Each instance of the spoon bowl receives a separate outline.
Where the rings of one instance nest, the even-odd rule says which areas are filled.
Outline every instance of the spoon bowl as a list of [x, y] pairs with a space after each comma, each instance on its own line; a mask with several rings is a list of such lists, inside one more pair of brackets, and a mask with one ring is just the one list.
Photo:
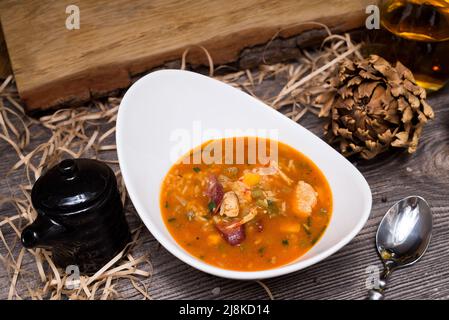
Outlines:
[[433, 220], [430, 208], [428, 204], [422, 197], [416, 196], [410, 196], [394, 204], [388, 211], [380, 223], [376, 236], [376, 246], [378, 251], [384, 262], [394, 268], [403, 267], [411, 265], [418, 261], [423, 255], [427, 249], [430, 242], [433, 224]]
[[403, 199], [394, 204], [387, 212], [383, 218], [378, 228], [376, 236], [376, 246], [379, 254], [384, 264], [385, 268], [379, 279], [378, 287], [370, 291], [369, 299], [374, 300], [379, 300], [383, 299], [383, 293], [387, 284], [387, 279], [391, 273], [396, 269], [412, 265], [418, 261], [425, 253], [429, 245], [431, 237], [433, 225], [433, 219], [430, 207], [424, 198], [417, 196], [411, 196]]

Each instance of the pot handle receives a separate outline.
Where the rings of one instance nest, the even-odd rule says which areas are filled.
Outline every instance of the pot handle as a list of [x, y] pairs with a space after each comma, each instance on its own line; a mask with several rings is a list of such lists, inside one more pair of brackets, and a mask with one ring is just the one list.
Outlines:
[[43, 248], [51, 246], [54, 240], [61, 234], [66, 231], [65, 227], [58, 223], [52, 219], [44, 215], [39, 214], [36, 220], [30, 225], [25, 228], [22, 232], [21, 237], [21, 241], [24, 247], [27, 248], [43, 247]]

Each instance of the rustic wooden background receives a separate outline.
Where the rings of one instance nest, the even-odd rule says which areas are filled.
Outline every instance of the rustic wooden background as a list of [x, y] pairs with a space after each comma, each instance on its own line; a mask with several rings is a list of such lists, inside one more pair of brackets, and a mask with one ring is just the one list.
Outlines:
[[[225, 6], [222, 0], [130, 0], [57, 0], [1, 0], [0, 5], [0, 18], [12, 66], [20, 94], [30, 110], [46, 108], [62, 103], [75, 104], [87, 101], [92, 97], [103, 96], [113, 90], [129, 86], [132, 77], [172, 60], [178, 59], [187, 47], [198, 45], [206, 46], [218, 65], [237, 60], [242, 49], [266, 43], [279, 31], [281, 36], [290, 37], [306, 30], [317, 29], [317, 24], [305, 23], [311, 21], [324, 23], [335, 32], [341, 32], [362, 26], [366, 17], [366, 2], [374, 3], [378, 0], [285, 0], [281, 1], [265, 0], [227, 0]], [[68, 16], [65, 12], [67, 5], [76, 4], [80, 11], [80, 29], [68, 30], [64, 22]], [[200, 52], [192, 52], [189, 60], [207, 64], [206, 56]]]
[[[416, 194], [425, 197], [431, 205], [434, 216], [434, 233], [428, 252], [417, 264], [405, 270], [399, 270], [393, 276], [386, 294], [387, 299], [449, 299], [449, 252], [448, 247], [449, 235], [449, 86], [437, 93], [431, 95], [429, 101], [435, 109], [436, 118], [426, 126], [417, 154], [390, 153], [371, 161], [352, 160], [368, 181], [373, 193], [373, 208], [370, 218], [362, 230], [350, 243], [328, 259], [306, 269], [285, 276], [264, 280], [276, 299], [364, 299], [367, 292], [365, 284], [368, 275], [366, 271], [367, 266], [374, 265], [382, 267], [374, 246], [375, 232], [382, 216], [392, 204], [403, 197]], [[144, 243], [138, 251], [150, 253], [154, 269], [154, 277], [145, 281], [149, 286], [149, 294], [156, 299], [268, 299], [267, 294], [259, 284], [253, 281], [237, 281], [218, 278], [196, 270], [177, 259], [160, 246], [149, 232], [144, 231]], [[6, 178], [5, 174], [17, 160], [15, 153], [6, 143], [0, 141], [0, 194], [8, 194], [13, 186], [23, 179], [22, 173], [14, 173]], [[299, 123], [321, 136], [322, 121], [309, 113]], [[141, 297], [127, 281], [123, 281], [117, 288], [124, 299], [136, 299]], [[0, 264], [0, 300], [8, 297], [9, 279]], [[46, 140], [45, 135], [36, 127], [33, 132], [35, 144]], [[34, 260], [25, 259], [23, 265], [25, 270], [35, 270]], [[0, 210], [0, 215], [13, 215], [12, 208], [5, 207]], [[274, 80], [265, 84], [272, 89], [281, 84]], [[139, 219], [130, 214], [130, 221], [134, 226]], [[14, 234], [5, 234], [8, 241], [14, 238]], [[126, 206], [129, 212], [135, 211], [130, 203]], [[259, 87], [258, 92], [262, 93], [268, 87]], [[0, 244], [0, 252], [4, 249]]]

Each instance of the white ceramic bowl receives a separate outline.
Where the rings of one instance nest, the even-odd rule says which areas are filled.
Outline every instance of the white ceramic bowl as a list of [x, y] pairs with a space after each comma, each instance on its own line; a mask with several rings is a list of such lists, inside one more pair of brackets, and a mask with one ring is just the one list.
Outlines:
[[[174, 70], [163, 70], [146, 75], [131, 86], [123, 98], [118, 113], [116, 138], [120, 166], [129, 195], [141, 219], [152, 234], [167, 250], [186, 263], [200, 270], [221, 277], [237, 279], [261, 279], [282, 275], [308, 267], [326, 258], [347, 244], [363, 227], [370, 213], [372, 200], [370, 188], [361, 173], [348, 161], [331, 147], [309, 131], [263, 103], [247, 94], [224, 83], [193, 72]], [[175, 159], [199, 144], [213, 137], [226, 137], [236, 135], [225, 131], [225, 129], [239, 129], [252, 128], [256, 130], [278, 129], [278, 140], [290, 145], [309, 157], [325, 174], [333, 193], [333, 212], [329, 226], [318, 243], [304, 255], [294, 262], [274, 269], [250, 272], [227, 270], [210, 265], [191, 255], [175, 242], [163, 222], [159, 205], [160, 187], [163, 179]], [[191, 141], [180, 142], [179, 137], [192, 136]], [[199, 126], [203, 131], [203, 136], [198, 135]]]

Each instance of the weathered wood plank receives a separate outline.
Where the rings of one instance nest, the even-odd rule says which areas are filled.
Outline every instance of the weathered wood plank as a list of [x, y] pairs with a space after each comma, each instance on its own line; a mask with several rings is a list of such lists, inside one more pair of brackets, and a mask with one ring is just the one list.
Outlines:
[[[373, 194], [373, 208], [372, 213], [366, 225], [353, 241], [331, 257], [307, 269], [284, 276], [263, 281], [270, 287], [276, 299], [363, 299], [366, 295], [365, 283], [367, 276], [365, 272], [367, 265], [381, 265], [374, 248], [374, 237], [378, 223], [385, 212], [393, 203], [403, 197], [413, 194], [423, 195], [431, 204], [435, 220], [435, 228], [431, 244], [428, 252], [421, 261], [406, 270], [397, 271], [392, 277], [390, 287], [385, 295], [390, 299], [449, 299], [449, 293], [449, 251], [446, 246], [449, 241], [449, 202], [447, 189], [449, 185], [449, 127], [446, 122], [449, 117], [449, 87], [429, 98], [436, 113], [436, 119], [426, 127], [417, 153], [410, 156], [398, 153], [392, 153], [370, 162], [354, 160], [354, 162], [368, 180]], [[149, 293], [156, 299], [178, 299], [182, 298], [203, 299], [267, 299], [266, 293], [257, 283], [228, 280], [208, 275], [194, 269], [177, 259], [160, 246], [146, 230], [140, 252], [149, 252], [155, 271], [153, 278], [145, 283], [149, 285]], [[2, 157], [0, 164], [0, 177], [2, 177], [17, 160], [15, 155], [7, 145], [0, 141], [0, 153]], [[23, 178], [15, 173], [4, 179], [0, 179], [0, 194], [8, 194], [10, 187], [16, 184]], [[300, 123], [317, 134], [321, 134], [321, 120], [309, 114]], [[124, 298], [131, 299], [142, 298], [126, 280], [117, 287]], [[5, 299], [8, 294], [8, 277], [0, 268], [0, 298]], [[24, 264], [25, 270], [36, 270], [32, 260], [25, 260]], [[0, 215], [11, 214], [11, 209], [2, 208]], [[130, 221], [134, 224], [138, 223], [138, 218], [130, 216]], [[220, 294], [214, 295], [212, 290], [220, 287]], [[6, 237], [11, 240], [14, 236], [9, 232]], [[43, 137], [36, 139], [36, 143], [44, 141]], [[133, 211], [132, 205], [128, 204], [128, 210]], [[0, 251], [3, 255], [4, 248], [0, 244]], [[35, 127], [34, 135], [40, 133]], [[386, 202], [382, 202], [382, 197], [387, 197]], [[19, 244], [16, 248], [16, 254], [20, 248]]]
[[[21, 96], [31, 109], [51, 107], [63, 103], [74, 104], [103, 95], [112, 90], [127, 87], [131, 77], [172, 60], [179, 59], [185, 49], [193, 45], [201, 45], [207, 48], [216, 63], [221, 64], [237, 60], [242, 49], [266, 43], [280, 30], [280, 37], [290, 37], [306, 30], [321, 28], [315, 24], [305, 23], [312, 21], [324, 23], [338, 32], [360, 27], [366, 16], [363, 3], [357, 0], [321, 0], [317, 1], [301, 0], [276, 1], [270, 0], [229, 0], [225, 2], [218, 0], [158, 0], [154, 1], [134, 0], [68, 1], [37, 0], [15, 1], [7, 0], [0, 2], [0, 15], [12, 66]], [[80, 9], [80, 30], [70, 30], [66, 28], [66, 7], [74, 2]], [[282, 51], [271, 52], [272, 55], [297, 56], [297, 44], [302, 45], [315, 36], [323, 36], [320, 31], [298, 39], [295, 46]], [[188, 59], [194, 63], [208, 63], [202, 50], [192, 50]]]

